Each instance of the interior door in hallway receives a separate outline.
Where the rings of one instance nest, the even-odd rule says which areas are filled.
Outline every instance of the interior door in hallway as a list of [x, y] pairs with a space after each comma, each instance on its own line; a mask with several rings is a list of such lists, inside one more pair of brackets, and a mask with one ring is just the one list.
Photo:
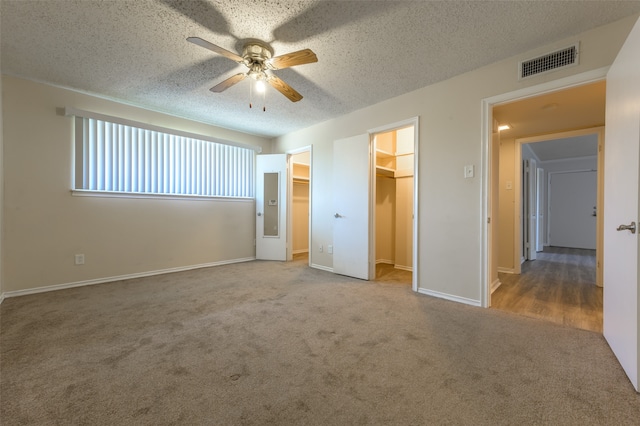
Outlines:
[[604, 335], [636, 390], [639, 389], [639, 351], [638, 248], [638, 232], [632, 232], [632, 223], [637, 228], [639, 219], [640, 103], [640, 27], [640, 19], [635, 25], [607, 74], [606, 117], [605, 139], [606, 149], [604, 172], [604, 313]]
[[338, 274], [369, 280], [369, 265], [370, 205], [369, 201], [370, 191], [370, 142], [368, 133], [353, 137], [334, 141], [333, 148], [333, 204], [334, 208], [333, 249], [333, 271]]
[[287, 224], [286, 220], [287, 214], [287, 154], [274, 154], [270, 155], [258, 155], [256, 163], [256, 258], [263, 260], [272, 260], [287, 261]]
[[550, 173], [549, 198], [550, 202], [549, 227], [549, 244], [553, 246], [596, 250], [596, 218], [593, 214], [597, 199], [597, 171], [580, 171], [578, 172], [556, 173]]
[[537, 168], [535, 159], [525, 159], [523, 162], [523, 172], [524, 194], [523, 200], [524, 204], [524, 215], [525, 219], [524, 228], [524, 251], [525, 259], [530, 260], [536, 260], [537, 236]]

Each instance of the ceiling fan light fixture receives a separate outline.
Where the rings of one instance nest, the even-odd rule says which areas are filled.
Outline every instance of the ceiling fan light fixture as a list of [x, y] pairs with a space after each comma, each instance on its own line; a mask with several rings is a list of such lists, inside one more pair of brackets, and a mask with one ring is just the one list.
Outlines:
[[258, 93], [264, 93], [266, 89], [266, 86], [264, 80], [260, 79], [258, 79], [255, 86]]

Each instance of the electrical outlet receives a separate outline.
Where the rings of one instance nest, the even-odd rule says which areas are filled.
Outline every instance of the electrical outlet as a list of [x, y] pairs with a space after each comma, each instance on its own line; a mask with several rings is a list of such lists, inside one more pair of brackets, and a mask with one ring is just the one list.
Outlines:
[[474, 176], [474, 166], [472, 165], [466, 165], [464, 168], [464, 177], [467, 178], [473, 178]]
[[75, 254], [75, 265], [84, 265], [85, 261], [85, 255], [83, 254]]
[[319, 252], [322, 253], [323, 251], [323, 245], [320, 245], [319, 248]]

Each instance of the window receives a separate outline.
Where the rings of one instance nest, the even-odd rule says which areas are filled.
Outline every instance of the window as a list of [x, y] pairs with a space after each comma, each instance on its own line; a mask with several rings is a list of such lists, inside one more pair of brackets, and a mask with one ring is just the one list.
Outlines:
[[75, 171], [74, 189], [95, 192], [135, 194], [254, 198], [255, 162], [255, 151], [257, 147], [232, 145], [199, 138], [195, 135], [141, 124], [138, 128], [135, 123], [91, 113], [87, 114], [73, 110], [71, 114], [67, 108], [67, 115], [76, 115]]

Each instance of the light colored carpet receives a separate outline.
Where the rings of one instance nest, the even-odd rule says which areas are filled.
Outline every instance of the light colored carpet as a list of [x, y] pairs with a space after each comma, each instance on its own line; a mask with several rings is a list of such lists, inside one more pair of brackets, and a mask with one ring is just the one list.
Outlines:
[[166, 425], [171, 424], [207, 425], [448, 424], [462, 425], [537, 424], [637, 424], [640, 420], [640, 397], [636, 394], [601, 335], [493, 310], [469, 307], [412, 293], [409, 286], [356, 280], [308, 268], [303, 263], [251, 262], [8, 299], [0, 306], [0, 388], [2, 424]]

